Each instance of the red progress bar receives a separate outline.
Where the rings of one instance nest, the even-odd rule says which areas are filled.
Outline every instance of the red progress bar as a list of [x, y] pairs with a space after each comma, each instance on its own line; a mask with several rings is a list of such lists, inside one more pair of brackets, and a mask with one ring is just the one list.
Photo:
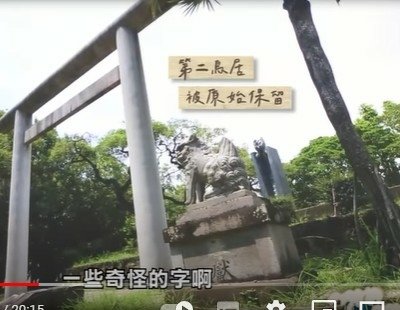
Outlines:
[[39, 287], [39, 282], [0, 282], [0, 287]]

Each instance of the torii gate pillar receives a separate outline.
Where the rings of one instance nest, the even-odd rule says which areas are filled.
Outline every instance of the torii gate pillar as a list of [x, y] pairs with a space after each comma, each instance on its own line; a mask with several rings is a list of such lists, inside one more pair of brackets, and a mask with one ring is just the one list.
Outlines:
[[[29, 228], [30, 187], [31, 171], [31, 145], [24, 142], [25, 136], [25, 131], [31, 126], [32, 120], [32, 116], [21, 111], [17, 110], [15, 114], [13, 146], [10, 194], [7, 250], [5, 282], [28, 282], [28, 250]], [[19, 294], [27, 291], [27, 287], [5, 287], [5, 299], [14, 294]]]
[[128, 146], [130, 153], [130, 163], [137, 232], [138, 246], [141, 267], [149, 269], [154, 268], [171, 268], [171, 258], [169, 245], [163, 241], [163, 229], [167, 227], [165, 211], [163, 200], [151, 120], [146, 90], [139, 43], [137, 32], [121, 26], [117, 31], [116, 40], [120, 64], [120, 77], [122, 88]]

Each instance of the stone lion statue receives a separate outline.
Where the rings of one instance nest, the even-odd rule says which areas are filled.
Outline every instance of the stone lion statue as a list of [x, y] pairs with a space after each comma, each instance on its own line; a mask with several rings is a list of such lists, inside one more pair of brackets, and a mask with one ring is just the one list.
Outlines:
[[183, 167], [186, 177], [186, 204], [193, 204], [215, 196], [228, 194], [241, 189], [248, 189], [250, 188], [246, 171], [243, 163], [239, 156], [236, 148], [230, 140], [226, 138], [222, 138], [218, 148], [218, 152], [214, 152], [195, 135], [191, 135], [187, 142], [183, 143], [177, 147], [177, 160]]

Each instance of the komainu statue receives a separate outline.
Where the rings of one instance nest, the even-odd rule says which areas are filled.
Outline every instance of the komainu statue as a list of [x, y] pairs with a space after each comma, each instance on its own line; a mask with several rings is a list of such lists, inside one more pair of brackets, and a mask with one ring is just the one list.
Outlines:
[[188, 141], [178, 146], [177, 151], [178, 154], [177, 159], [184, 168], [186, 176], [186, 204], [192, 204], [203, 201], [205, 199], [220, 195], [225, 195], [241, 189], [249, 189], [249, 184], [247, 174], [243, 163], [239, 156], [236, 148], [230, 140], [226, 138], [222, 138], [219, 147], [218, 152], [214, 152], [195, 135], [191, 135]]

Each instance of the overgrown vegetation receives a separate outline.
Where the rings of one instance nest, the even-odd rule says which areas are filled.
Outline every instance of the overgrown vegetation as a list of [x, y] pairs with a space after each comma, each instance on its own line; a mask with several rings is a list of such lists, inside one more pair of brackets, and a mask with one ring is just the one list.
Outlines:
[[[299, 285], [292, 290], [286, 291], [275, 291], [267, 294], [269, 302], [277, 298], [288, 307], [297, 306], [309, 306], [311, 300], [319, 298], [323, 299], [328, 297], [330, 293], [352, 289], [380, 284], [385, 289], [392, 289], [397, 287], [400, 280], [400, 271], [388, 267], [382, 250], [375, 232], [370, 232], [368, 241], [362, 249], [349, 248], [340, 250], [330, 257], [305, 256], [302, 261], [303, 269], [299, 277]], [[159, 309], [163, 303], [176, 303], [182, 300], [190, 300], [197, 308], [214, 307], [208, 300], [203, 302], [196, 301], [190, 293], [173, 294], [163, 291], [127, 291], [123, 292], [115, 290], [104, 293], [95, 294], [93, 298], [88, 298], [76, 305], [71, 305], [65, 310], [116, 309], [120, 310], [135, 309], [139, 305], [138, 309]], [[243, 309], [265, 309], [265, 300], [260, 299], [259, 294], [253, 290], [245, 290], [236, 297]], [[399, 300], [390, 300], [395, 303]]]
[[129, 249], [124, 249], [124, 250], [112, 252], [108, 252], [101, 254], [95, 256], [83, 257], [81, 259], [74, 263], [75, 264], [71, 267], [78, 267], [82, 266], [91, 265], [91, 266], [100, 264], [104, 263], [111, 264], [115, 263], [116, 264], [121, 261], [130, 259], [133, 260], [137, 258], [138, 256], [137, 252]]
[[115, 292], [110, 292], [100, 293], [91, 299], [82, 301], [76, 304], [71, 304], [64, 307], [64, 310], [118, 310], [130, 310], [134, 309], [149, 310], [159, 310], [164, 303], [164, 293], [159, 291], [151, 290], [146, 290], [144, 291], [133, 291], [121, 293]]
[[396, 270], [387, 265], [384, 252], [381, 247], [378, 240], [377, 233], [370, 234], [370, 239], [362, 249], [342, 249], [334, 256], [328, 258], [316, 257], [306, 257], [303, 261], [303, 269], [299, 277], [299, 282], [300, 286], [296, 287], [292, 292], [275, 292], [273, 297], [282, 301], [290, 306], [309, 305], [311, 300], [318, 298], [322, 299], [332, 292], [343, 291], [350, 289], [360, 289], [360, 286], [382, 285], [386, 288], [393, 288], [397, 287], [400, 280], [400, 270]]

